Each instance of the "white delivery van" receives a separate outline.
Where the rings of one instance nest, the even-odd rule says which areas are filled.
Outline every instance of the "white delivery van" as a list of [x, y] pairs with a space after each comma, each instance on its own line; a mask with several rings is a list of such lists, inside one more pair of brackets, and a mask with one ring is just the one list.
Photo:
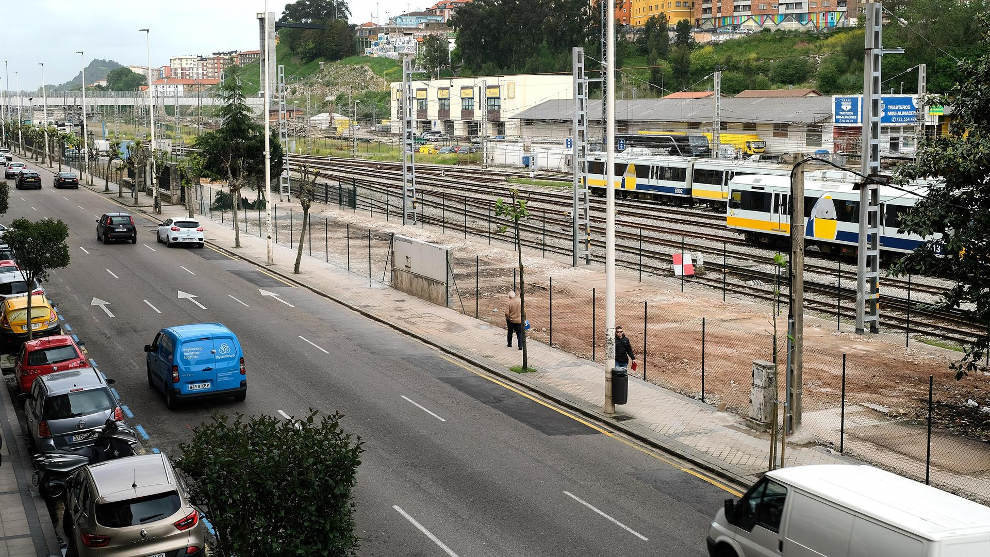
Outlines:
[[990, 508], [909, 479], [866, 465], [816, 465], [784, 468], [769, 472], [737, 501], [729, 498], [712, 521], [706, 541], [711, 557], [815, 556], [844, 557], [990, 557]]

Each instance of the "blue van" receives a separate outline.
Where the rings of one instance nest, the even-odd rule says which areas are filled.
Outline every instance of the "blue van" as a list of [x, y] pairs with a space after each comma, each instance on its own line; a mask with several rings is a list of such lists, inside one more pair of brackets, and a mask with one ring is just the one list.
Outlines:
[[156, 336], [152, 344], [145, 346], [149, 387], [163, 391], [167, 408], [174, 409], [180, 400], [196, 398], [232, 395], [238, 402], [246, 399], [246, 371], [242, 348], [236, 335], [221, 323], [201, 323], [178, 326], [162, 329]]

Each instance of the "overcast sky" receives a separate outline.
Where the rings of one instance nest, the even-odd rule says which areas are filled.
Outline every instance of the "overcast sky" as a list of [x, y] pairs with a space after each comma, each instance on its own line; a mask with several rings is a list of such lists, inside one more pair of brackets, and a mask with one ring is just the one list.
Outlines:
[[[151, 57], [153, 67], [167, 64], [170, 57], [185, 54], [205, 54], [226, 50], [247, 50], [259, 48], [256, 14], [264, 11], [265, 0], [0, 0], [4, 23], [0, 39], [0, 58], [7, 60], [11, 90], [18, 86], [14, 72], [19, 72], [20, 86], [23, 91], [39, 87], [42, 80], [40, 62], [45, 62], [45, 83], [58, 84], [73, 78], [84, 64], [76, 51], [84, 49], [86, 63], [95, 58], [112, 59], [124, 65], [145, 65], [147, 58], [144, 33], [137, 32], [139, 28], [151, 27]], [[357, 23], [369, 21], [373, 11], [381, 14], [381, 18], [411, 10], [421, 10], [433, 4], [433, 0], [349, 0], [352, 11], [351, 21]], [[268, 0], [269, 10], [280, 16], [287, 0]]]

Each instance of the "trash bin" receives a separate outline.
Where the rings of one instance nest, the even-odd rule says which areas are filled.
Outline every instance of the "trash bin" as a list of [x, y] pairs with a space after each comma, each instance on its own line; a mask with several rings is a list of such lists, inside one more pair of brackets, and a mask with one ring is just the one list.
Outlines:
[[611, 372], [612, 386], [612, 402], [615, 404], [626, 404], [628, 396], [628, 375], [626, 369], [618, 368], [613, 368]]
[[522, 166], [528, 168], [530, 165], [530, 156], [526, 155], [522, 155]]

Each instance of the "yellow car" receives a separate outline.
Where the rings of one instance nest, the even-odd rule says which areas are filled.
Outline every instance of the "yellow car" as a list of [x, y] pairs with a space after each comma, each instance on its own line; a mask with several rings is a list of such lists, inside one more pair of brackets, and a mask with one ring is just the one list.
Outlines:
[[[0, 338], [8, 344], [16, 346], [27, 340], [28, 335], [27, 324], [27, 295], [6, 298], [0, 306]], [[37, 338], [61, 333], [58, 316], [47, 299], [44, 295], [37, 294], [31, 296], [31, 328], [33, 332], [33, 337]]]
[[418, 152], [421, 154], [437, 154], [438, 152], [437, 148], [433, 145], [428, 144], [420, 146]]

